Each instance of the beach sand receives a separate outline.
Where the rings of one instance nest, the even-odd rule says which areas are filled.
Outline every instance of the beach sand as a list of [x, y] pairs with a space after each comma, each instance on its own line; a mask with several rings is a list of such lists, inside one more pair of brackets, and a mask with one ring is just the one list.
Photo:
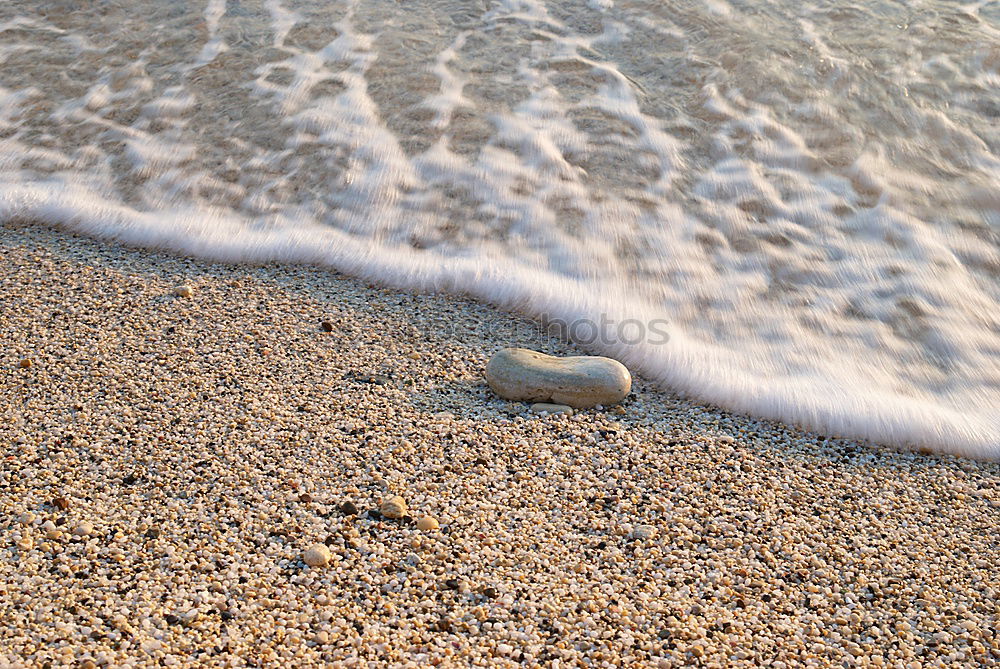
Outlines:
[[[417, 296], [382, 290], [317, 268], [227, 266], [101, 244], [33, 226], [8, 224], [0, 230], [0, 445], [0, 665], [21, 666], [676, 666], [914, 666], [999, 664], [1000, 468], [997, 464], [909, 453], [811, 434], [681, 400], [638, 379], [621, 408], [542, 418], [492, 395], [482, 376], [487, 359], [503, 346], [524, 346], [556, 354], [580, 353], [523, 319], [455, 297]], [[393, 494], [407, 501], [409, 518], [379, 519], [368, 513]], [[325, 567], [305, 567], [303, 553], [316, 542], [328, 544], [333, 559]], [[415, 521], [434, 516], [441, 529], [421, 531]], [[194, 288], [190, 298], [174, 295], [181, 283]]]

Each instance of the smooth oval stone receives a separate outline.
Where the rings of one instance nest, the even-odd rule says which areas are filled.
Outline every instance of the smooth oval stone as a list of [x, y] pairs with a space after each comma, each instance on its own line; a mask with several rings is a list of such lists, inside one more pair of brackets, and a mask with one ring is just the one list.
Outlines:
[[620, 402], [631, 390], [631, 375], [625, 366], [610, 358], [595, 356], [578, 356], [559, 358], [522, 348], [506, 348], [494, 355], [487, 365], [486, 376], [491, 389], [498, 395], [506, 399], [567, 405], [574, 408], [588, 408], [598, 405], [610, 406]]

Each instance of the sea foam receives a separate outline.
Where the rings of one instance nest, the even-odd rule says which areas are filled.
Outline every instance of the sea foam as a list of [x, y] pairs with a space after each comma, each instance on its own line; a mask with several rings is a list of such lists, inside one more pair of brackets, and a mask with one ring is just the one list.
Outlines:
[[916, 16], [894, 5], [801, 3], [634, 3], [516, 0], [486, 3], [209, 2], [197, 7], [171, 3], [108, 4], [102, 12], [58, 13], [30, 0], [0, 12], [0, 219], [39, 220], [96, 237], [226, 261], [317, 263], [388, 286], [465, 294], [529, 316], [568, 324], [609, 322], [613, 333], [665, 323], [666, 338], [604, 336], [580, 341], [588, 350], [612, 356], [665, 387], [701, 401], [838, 435], [986, 458], [1000, 457], [1000, 205], [998, 17], [995, 8], [934, 2]]

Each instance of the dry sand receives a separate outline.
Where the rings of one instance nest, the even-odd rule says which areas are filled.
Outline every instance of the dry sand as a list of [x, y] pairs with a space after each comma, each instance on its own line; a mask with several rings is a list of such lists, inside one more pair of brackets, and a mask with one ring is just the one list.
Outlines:
[[[650, 388], [641, 378], [621, 409], [541, 418], [491, 395], [482, 376], [487, 357], [502, 346], [521, 345], [561, 355], [578, 352], [518, 318], [460, 299], [390, 293], [313, 268], [223, 266], [103, 245], [30, 226], [0, 228], [0, 446], [0, 665], [23, 666], [574, 666], [802, 666], [986, 666], [1000, 662], [998, 627], [1000, 466], [831, 439], [689, 403]], [[368, 516], [393, 494], [404, 498], [411, 517], [392, 521]], [[327, 543], [332, 559], [326, 566], [306, 567], [302, 556], [315, 543]], [[421, 531], [415, 522], [433, 515], [441, 529]], [[174, 296], [179, 283], [193, 286], [191, 297]]]

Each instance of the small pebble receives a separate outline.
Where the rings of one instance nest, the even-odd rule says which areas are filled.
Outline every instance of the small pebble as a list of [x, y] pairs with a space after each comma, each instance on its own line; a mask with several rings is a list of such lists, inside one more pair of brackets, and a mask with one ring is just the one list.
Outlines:
[[439, 529], [440, 526], [438, 521], [433, 516], [422, 516], [417, 522], [417, 528], [422, 531], [430, 531]]
[[380, 512], [384, 517], [392, 519], [398, 519], [402, 518], [408, 514], [407, 502], [399, 495], [390, 497], [383, 501], [380, 507]]
[[66, 510], [70, 508], [70, 502], [67, 498], [63, 497], [57, 497], [52, 500], [51, 504], [55, 507], [61, 510]]
[[328, 564], [332, 558], [332, 554], [327, 546], [321, 543], [317, 543], [309, 547], [303, 554], [303, 561], [308, 565], [312, 567], [319, 567]]
[[88, 536], [92, 534], [94, 529], [92, 524], [87, 521], [83, 521], [76, 526], [73, 530], [73, 534], [77, 536]]
[[320, 325], [321, 330], [328, 333], [333, 331], [334, 329], [333, 323], [329, 321], [322, 321]]
[[174, 288], [174, 293], [177, 297], [188, 298], [193, 296], [194, 290], [192, 286], [184, 284], [186, 285], [179, 285]]
[[29, 368], [31, 367], [33, 363], [31, 359], [29, 358], [25, 358], [21, 360], [20, 359], [19, 366], [21, 368]]
[[656, 528], [650, 525], [638, 525], [631, 531], [631, 537], [637, 539], [650, 539], [656, 536]]
[[348, 515], [358, 515], [359, 510], [355, 503], [351, 501], [346, 501], [341, 505], [340, 509], [343, 514]]

